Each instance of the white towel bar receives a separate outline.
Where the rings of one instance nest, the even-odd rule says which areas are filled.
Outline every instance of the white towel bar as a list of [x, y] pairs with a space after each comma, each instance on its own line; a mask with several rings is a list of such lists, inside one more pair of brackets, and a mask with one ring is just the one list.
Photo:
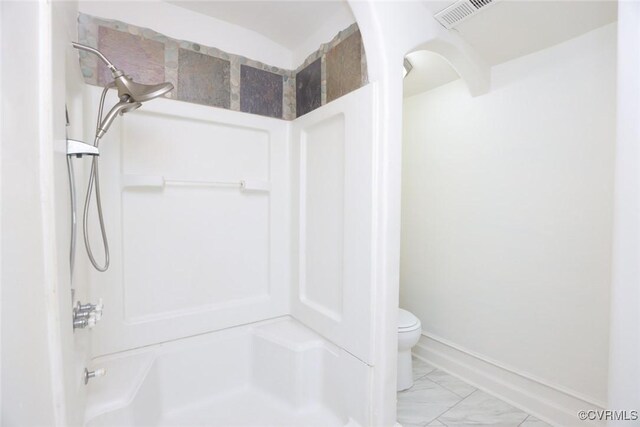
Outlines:
[[243, 191], [257, 191], [270, 192], [270, 182], [250, 180], [232, 181], [196, 181], [168, 179], [162, 176], [132, 175], [123, 175], [122, 180], [122, 184], [123, 188], [155, 188], [160, 189], [169, 186], [226, 187], [236, 187]]

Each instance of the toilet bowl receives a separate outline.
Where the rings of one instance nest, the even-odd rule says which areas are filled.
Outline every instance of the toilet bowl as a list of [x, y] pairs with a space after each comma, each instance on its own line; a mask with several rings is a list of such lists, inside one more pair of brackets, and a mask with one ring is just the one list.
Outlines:
[[397, 390], [400, 391], [408, 389], [413, 386], [412, 361], [411, 350], [418, 342], [422, 332], [420, 320], [410, 312], [403, 309], [399, 309], [398, 318], [398, 348], [397, 371]]

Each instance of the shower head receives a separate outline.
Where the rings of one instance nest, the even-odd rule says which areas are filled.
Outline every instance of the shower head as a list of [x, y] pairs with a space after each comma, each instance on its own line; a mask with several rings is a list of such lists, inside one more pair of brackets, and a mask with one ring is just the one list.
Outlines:
[[98, 50], [94, 48], [74, 42], [71, 43], [74, 48], [92, 53], [98, 56], [107, 66], [111, 72], [116, 87], [118, 91], [118, 96], [121, 100], [126, 96], [135, 102], [145, 102], [165, 94], [174, 89], [174, 85], [168, 82], [152, 85], [137, 83], [130, 77], [125, 75], [125, 73], [117, 68]]
[[105, 118], [99, 124], [96, 131], [96, 138], [99, 139], [104, 135], [116, 117], [140, 107], [141, 103], [161, 96], [173, 90], [174, 86], [169, 82], [152, 85], [137, 83], [130, 77], [120, 70], [112, 63], [98, 50], [92, 47], [73, 42], [71, 43], [74, 48], [92, 53], [99, 57], [106, 65], [112, 73], [113, 81], [107, 84], [101, 100], [99, 118], [99, 122], [102, 112], [102, 108], [104, 104], [104, 97], [108, 88], [116, 87], [118, 91], [118, 96], [120, 100], [109, 112]]
[[174, 89], [174, 85], [168, 82], [152, 85], [143, 84], [134, 82], [129, 76], [123, 75], [115, 78], [115, 84], [118, 90], [118, 96], [122, 99], [123, 96], [128, 96], [133, 102], [144, 102], [161, 96], [169, 92]]
[[141, 102], [137, 102], [133, 101], [128, 97], [124, 96], [108, 113], [101, 123], [97, 131], [96, 136], [98, 139], [102, 138], [109, 128], [117, 116], [134, 110], [138, 108], [142, 105]]

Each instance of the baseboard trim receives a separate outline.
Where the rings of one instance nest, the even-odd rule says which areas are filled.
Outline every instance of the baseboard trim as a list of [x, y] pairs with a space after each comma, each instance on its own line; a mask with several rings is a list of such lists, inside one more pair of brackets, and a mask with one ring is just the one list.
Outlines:
[[418, 344], [412, 349], [415, 356], [440, 369], [462, 379], [475, 387], [495, 396], [516, 407], [554, 426], [602, 426], [604, 423], [581, 421], [576, 417], [579, 410], [603, 410], [605, 405], [594, 400], [565, 389], [549, 384], [486, 359], [474, 354], [431, 334], [423, 334]]

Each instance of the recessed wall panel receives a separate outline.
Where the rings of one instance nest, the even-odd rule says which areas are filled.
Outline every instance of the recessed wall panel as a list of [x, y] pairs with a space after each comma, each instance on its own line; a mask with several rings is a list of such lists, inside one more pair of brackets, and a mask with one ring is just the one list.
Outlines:
[[302, 301], [333, 318], [338, 319], [342, 316], [343, 306], [344, 250], [345, 138], [345, 123], [343, 114], [337, 114], [304, 130], [301, 136], [302, 169], [301, 173], [302, 197], [301, 214], [302, 219], [301, 236], [301, 270], [300, 293]]
[[179, 187], [171, 187], [159, 194], [152, 192], [127, 191], [123, 196], [123, 280], [126, 293], [124, 297], [125, 319], [129, 321], [141, 321], [187, 314], [193, 311], [222, 308], [234, 303], [244, 303], [247, 299], [269, 296], [269, 201], [266, 195], [243, 196], [237, 190]]
[[123, 177], [146, 176], [161, 177], [165, 184], [162, 188], [150, 186], [123, 187], [122, 205], [123, 219], [123, 271], [125, 320], [140, 321], [221, 307], [269, 294], [269, 198], [266, 192], [245, 193], [238, 188], [241, 180], [267, 181], [269, 170], [269, 134], [249, 128], [146, 113], [127, 123], [122, 155]]
[[292, 262], [292, 284], [291, 315], [365, 363], [373, 363], [372, 317], [374, 252], [372, 236], [373, 224], [373, 189], [375, 185], [373, 162], [375, 141], [371, 132], [373, 89], [370, 85], [354, 91], [297, 119], [293, 124], [291, 149], [292, 239], [292, 252], [297, 262]]

